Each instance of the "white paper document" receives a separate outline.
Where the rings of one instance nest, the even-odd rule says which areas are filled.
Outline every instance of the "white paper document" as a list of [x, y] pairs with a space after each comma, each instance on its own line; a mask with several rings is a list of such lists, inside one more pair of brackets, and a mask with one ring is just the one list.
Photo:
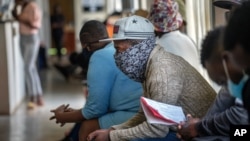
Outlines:
[[160, 102], [143, 97], [141, 97], [141, 104], [144, 112], [147, 119], [147, 122], [151, 123], [155, 123], [167, 125], [176, 125], [180, 123], [181, 121], [185, 121], [185, 116], [183, 112], [182, 107], [168, 104]]

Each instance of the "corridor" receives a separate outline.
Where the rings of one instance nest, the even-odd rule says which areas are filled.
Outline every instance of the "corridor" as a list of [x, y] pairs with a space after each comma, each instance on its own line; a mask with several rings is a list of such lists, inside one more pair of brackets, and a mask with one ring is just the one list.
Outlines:
[[55, 123], [55, 120], [51, 121], [49, 119], [53, 114], [49, 111], [55, 108], [62, 104], [69, 104], [73, 108], [81, 108], [85, 101], [82, 90], [81, 80], [77, 79], [70, 79], [67, 83], [61, 74], [53, 67], [49, 67], [48, 69], [41, 71], [41, 79], [43, 87], [44, 93], [45, 102], [45, 106], [41, 107], [37, 107], [36, 109], [32, 110], [27, 110], [25, 101], [23, 102], [11, 116], [0, 116], [0, 141], [58, 141], [64, 137], [65, 132], [69, 130], [72, 127], [73, 123], [68, 123], [62, 127], [58, 124]]

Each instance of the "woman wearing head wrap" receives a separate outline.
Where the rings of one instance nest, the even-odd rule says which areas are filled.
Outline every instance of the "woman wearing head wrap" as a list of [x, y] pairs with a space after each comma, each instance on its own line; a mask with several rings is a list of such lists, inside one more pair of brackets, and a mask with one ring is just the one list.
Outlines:
[[155, 32], [157, 37], [157, 44], [158, 44], [163, 47], [167, 51], [183, 58], [195, 68], [199, 71], [200, 71], [200, 67], [197, 47], [196, 46], [192, 40], [187, 35], [180, 32], [179, 29], [182, 26], [183, 22], [182, 16], [180, 15], [178, 7], [178, 3], [174, 0], [154, 0], [154, 1], [151, 7], [150, 12], [148, 19], [152, 22], [155, 28]]

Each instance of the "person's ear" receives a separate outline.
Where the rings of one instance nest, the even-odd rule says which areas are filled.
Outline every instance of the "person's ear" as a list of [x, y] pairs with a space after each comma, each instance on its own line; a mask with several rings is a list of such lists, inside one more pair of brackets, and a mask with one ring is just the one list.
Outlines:
[[233, 68], [237, 67], [237, 65], [233, 57], [231, 52], [229, 51], [224, 51], [226, 50], [222, 51], [222, 55], [221, 53], [222, 57], [222, 59], [224, 59], [227, 64], [228, 68], [234, 67]]
[[234, 82], [238, 82], [240, 79], [241, 77], [242, 79], [242, 70], [235, 61], [231, 52], [229, 51], [223, 51], [222, 54], [222, 59], [224, 59], [227, 65], [229, 74], [230, 74], [231, 78]]
[[228, 63], [230, 56], [230, 52], [228, 51], [224, 51], [226, 50], [222, 51], [221, 55], [222, 61], [223, 59], [227, 62], [225, 63]]

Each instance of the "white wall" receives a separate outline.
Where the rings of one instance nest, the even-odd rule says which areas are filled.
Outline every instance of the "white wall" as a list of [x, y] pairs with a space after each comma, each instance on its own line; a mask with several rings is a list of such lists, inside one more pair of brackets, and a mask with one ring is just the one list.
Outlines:
[[228, 11], [228, 10], [217, 7], [214, 7], [214, 25], [215, 27], [225, 25], [226, 23], [225, 12]]
[[[19, 43], [20, 37], [18, 33], [19, 33], [19, 25], [17, 22], [13, 22], [15, 23], [12, 23], [12, 27], [15, 32], [12, 32], [12, 40], [13, 54], [13, 58], [14, 64], [13, 62], [14, 76], [14, 88], [11, 89], [14, 89], [14, 93], [12, 93], [11, 98], [11, 111], [15, 111], [13, 110], [18, 107], [15, 106], [18, 106], [22, 101], [25, 97], [26, 96], [25, 89], [24, 72], [24, 63], [23, 63], [21, 54], [20, 47]], [[13, 84], [10, 84], [10, 86], [13, 86]]]
[[51, 35], [50, 28], [51, 30], [50, 25], [50, 15], [49, 4], [48, 0], [36, 0], [36, 1], [40, 7], [42, 11], [43, 16], [42, 25], [42, 26], [39, 33], [41, 39], [41, 43], [42, 41], [48, 49], [49, 48], [51, 44]]
[[6, 22], [0, 24], [0, 32], [1, 38], [0, 42], [1, 46], [0, 45], [1, 50], [0, 55], [0, 76], [1, 80], [0, 87], [0, 114], [12, 114], [22, 101], [24, 99], [25, 95], [25, 94], [24, 71], [22, 58], [21, 56], [19, 42], [19, 26], [17, 22]]
[[107, 14], [106, 9], [104, 10], [106, 11], [101, 12], [89, 13], [89, 12], [87, 13], [82, 10], [82, 0], [74, 0], [74, 11], [75, 27], [74, 25], [75, 29], [76, 46], [76, 50], [79, 51], [81, 50], [81, 47], [78, 35], [83, 24], [88, 20], [93, 20], [93, 19], [97, 20], [104, 21], [105, 18]]

